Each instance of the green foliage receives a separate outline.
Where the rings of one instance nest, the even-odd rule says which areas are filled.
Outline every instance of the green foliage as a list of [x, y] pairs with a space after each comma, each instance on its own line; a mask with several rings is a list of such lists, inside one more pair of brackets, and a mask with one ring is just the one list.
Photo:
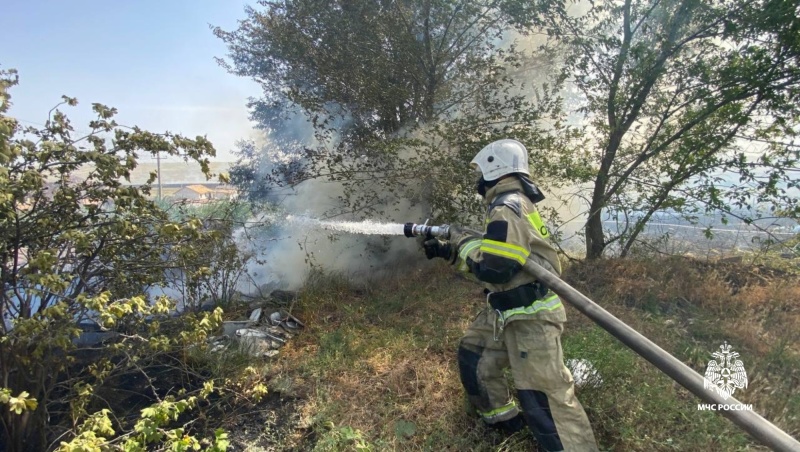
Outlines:
[[369, 452], [375, 450], [373, 446], [363, 438], [362, 433], [357, 429], [347, 426], [336, 427], [332, 422], [328, 421], [323, 427], [323, 433], [321, 437], [314, 446], [313, 452], [333, 452], [343, 450], [351, 450], [359, 452]]
[[235, 226], [240, 225], [252, 217], [252, 213], [251, 206], [245, 202], [223, 200], [201, 204], [195, 204], [183, 202], [172, 202], [165, 200], [157, 200], [156, 203], [159, 208], [167, 212], [171, 221], [178, 222], [186, 221], [192, 218], [196, 218], [206, 222], [228, 222]]
[[70, 442], [61, 442], [58, 452], [97, 451], [147, 451], [151, 445], [158, 444], [162, 450], [176, 451], [199, 450], [205, 445], [205, 450], [224, 451], [229, 444], [226, 433], [220, 430], [216, 431], [213, 440], [200, 440], [186, 433], [184, 428], [168, 428], [169, 425], [176, 422], [182, 414], [197, 407], [199, 402], [206, 399], [213, 390], [213, 385], [206, 385], [198, 396], [191, 396], [181, 399], [170, 397], [142, 410], [131, 432], [127, 437], [113, 438], [114, 432], [109, 410], [105, 409], [94, 413], [87, 418], [78, 430], [78, 434]]
[[189, 309], [198, 309], [203, 302], [209, 302], [216, 306], [226, 305], [233, 301], [237, 283], [244, 274], [249, 261], [253, 259], [252, 255], [239, 250], [233, 235], [235, 229], [245, 226], [245, 222], [251, 218], [251, 210], [248, 203], [223, 201], [200, 205], [181, 203], [170, 204], [161, 200], [160, 205], [164, 208], [173, 222], [192, 224], [203, 230], [209, 240], [200, 240], [173, 248], [175, 261], [181, 263], [181, 272], [173, 272], [168, 284], [183, 294], [183, 307]]
[[510, 75], [530, 64], [511, 42], [515, 32], [522, 32], [546, 8], [536, 3], [516, 1], [492, 2], [433, 1], [425, 0], [385, 4], [367, 0], [329, 4], [303, 0], [263, 3], [264, 10], [247, 9], [248, 18], [234, 31], [214, 30], [228, 44], [230, 61], [221, 63], [235, 74], [255, 78], [264, 87], [264, 98], [253, 104], [253, 116], [271, 139], [263, 149], [246, 142], [241, 147], [241, 159], [231, 178], [253, 198], [269, 197], [277, 186], [293, 186], [308, 180], [331, 182], [338, 188], [330, 192], [340, 203], [324, 215], [387, 216], [410, 205], [421, 205], [437, 220], [471, 221], [481, 210], [473, 195], [474, 179], [467, 164], [482, 145], [501, 136], [528, 139], [538, 152], [546, 153], [570, 140], [552, 138], [570, 135], [562, 123], [545, 132], [536, 122], [542, 111], [558, 107], [550, 87], [542, 87], [536, 102], [528, 101]]
[[276, 128], [295, 106], [307, 112], [313, 123], [324, 127], [344, 113], [354, 122], [348, 129], [355, 133], [379, 131], [387, 135], [417, 121], [427, 121], [449, 109], [456, 97], [471, 94], [506, 55], [495, 46], [506, 28], [515, 24], [515, 19], [529, 10], [528, 2], [463, 2], [448, 0], [383, 3], [366, 0], [326, 3], [304, 0], [285, 0], [277, 2], [264, 2], [262, 11], [247, 7], [247, 17], [235, 31], [225, 31], [217, 27], [213, 31], [229, 46], [230, 62], [222, 62], [232, 73], [257, 79], [263, 85], [265, 98], [258, 102], [257, 117], [265, 128]]
[[28, 391], [23, 391], [15, 397], [11, 396], [11, 391], [7, 388], [0, 388], [0, 404], [8, 405], [8, 410], [18, 415], [22, 414], [25, 410], [34, 410], [37, 408], [38, 404], [37, 400], [29, 397]]
[[[418, 204], [436, 221], [475, 222], [481, 215], [480, 202], [474, 198], [474, 178], [467, 164], [481, 146], [497, 138], [514, 137], [528, 145], [537, 179], [547, 191], [592, 185], [592, 195], [584, 198], [589, 217], [585, 232], [588, 257], [598, 257], [613, 243], [626, 255], [656, 212], [668, 210], [691, 217], [716, 209], [737, 217], [735, 210], [760, 203], [791, 217], [796, 210], [797, 129], [798, 45], [791, 31], [798, 27], [792, 4], [769, 0], [754, 3], [734, 0], [711, 4], [694, 0], [605, 2], [594, 3], [583, 13], [574, 13], [560, 3], [423, 1], [386, 4], [367, 1], [324, 4], [302, 0], [263, 3], [263, 10], [248, 9], [247, 17], [235, 31], [214, 30], [231, 51], [225, 66], [235, 74], [254, 78], [264, 86], [264, 98], [252, 104], [254, 117], [270, 137], [264, 149], [245, 142], [232, 179], [254, 200], [277, 199], [275, 186], [294, 186], [308, 180], [333, 181], [339, 204], [321, 215], [388, 216]], [[517, 48], [514, 34], [545, 33], [551, 42], [532, 54]], [[601, 220], [609, 211], [624, 224], [619, 233], [607, 235]]]
[[[0, 293], [0, 311], [4, 320], [0, 334], [0, 401], [6, 408], [0, 414], [0, 440], [11, 450], [47, 450], [58, 436], [64, 450], [143, 450], [157, 442], [172, 450], [196, 449], [203, 442], [182, 429], [171, 428], [178, 415], [195, 407], [211, 393], [208, 388], [192, 389], [182, 357], [190, 348], [202, 346], [223, 320], [221, 310], [172, 319], [176, 301], [163, 297], [153, 299], [145, 294], [150, 285], [167, 285], [170, 272], [185, 271], [195, 280], [213, 277], [215, 269], [205, 257], [213, 247], [225, 246], [227, 262], [237, 261], [229, 244], [231, 225], [220, 219], [213, 229], [194, 217], [174, 219], [148, 199], [150, 186], [136, 187], [124, 184], [137, 164], [140, 153], [184, 155], [198, 162], [208, 175], [208, 157], [215, 155], [211, 143], [203, 137], [191, 139], [169, 133], [157, 134], [115, 123], [116, 110], [99, 104], [91, 106], [97, 118], [89, 123], [88, 132], [78, 134], [60, 106], [76, 106], [77, 100], [67, 97], [53, 110], [42, 128], [23, 127], [13, 118], [5, 115], [10, 103], [9, 89], [18, 81], [13, 70], [0, 72], [0, 271], [3, 287]], [[125, 408], [101, 395], [132, 375], [144, 376], [150, 388], [141, 396], [157, 402], [144, 410], [133, 426], [111, 409]], [[93, 318], [109, 342], [103, 347], [88, 349], [77, 340], [81, 334], [76, 322]], [[152, 385], [149, 369], [167, 364], [177, 373], [183, 372], [185, 386], [159, 389]], [[223, 449], [226, 439], [221, 432], [212, 443]], [[76, 177], [78, 168], [90, 168], [85, 178]]]
[[395, 433], [398, 439], [405, 439], [411, 437], [416, 433], [417, 429], [416, 425], [412, 422], [407, 421], [403, 420], [398, 420], [395, 424]]
[[[621, 3], [605, 2], [593, 3], [584, 14], [573, 14], [556, 7], [548, 30], [554, 41], [565, 50], [563, 71], [578, 90], [577, 101], [594, 141], [592, 195], [588, 202], [589, 218], [586, 229], [587, 257], [598, 258], [609, 244], [619, 241], [625, 255], [655, 211], [668, 210], [690, 214], [719, 210], [729, 213], [735, 208], [749, 207], [761, 202], [770, 204], [772, 209], [796, 211], [799, 205], [792, 190], [797, 188], [796, 172], [800, 149], [796, 144], [799, 113], [796, 95], [800, 82], [796, 32], [799, 25], [795, 2], [729, 0], [721, 2], [628, 0]], [[623, 233], [610, 236], [603, 233], [602, 214], [608, 210], [626, 219]]]

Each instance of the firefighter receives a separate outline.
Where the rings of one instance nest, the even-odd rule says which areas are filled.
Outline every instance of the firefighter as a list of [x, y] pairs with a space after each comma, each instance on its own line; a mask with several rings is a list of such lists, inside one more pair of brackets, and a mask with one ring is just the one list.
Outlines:
[[[458, 360], [461, 381], [470, 402], [487, 425], [508, 432], [516, 432], [528, 425], [542, 448], [548, 451], [598, 451], [587, 415], [575, 395], [573, 377], [564, 363], [561, 336], [566, 318], [565, 310], [558, 296], [521, 269], [528, 258], [559, 276], [562, 271], [555, 249], [547, 241], [550, 234], [534, 205], [545, 198], [530, 179], [527, 148], [517, 140], [505, 139], [490, 143], [476, 155], [470, 164], [480, 176], [476, 189], [488, 205], [484, 234], [452, 227], [449, 241], [434, 239], [424, 241], [423, 247], [428, 260], [437, 257], [446, 259], [484, 284], [487, 290], [487, 306], [469, 327], [459, 345]], [[518, 404], [509, 388], [504, 371], [511, 368]]]

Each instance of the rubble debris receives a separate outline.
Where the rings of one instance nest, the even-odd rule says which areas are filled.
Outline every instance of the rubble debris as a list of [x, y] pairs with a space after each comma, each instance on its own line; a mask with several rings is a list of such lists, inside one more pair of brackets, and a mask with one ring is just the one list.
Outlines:
[[288, 340], [293, 338], [293, 335], [284, 329], [279, 326], [266, 326], [266, 331], [274, 335], [276, 335], [285, 339]]
[[247, 352], [254, 356], [265, 356], [269, 351], [278, 349], [285, 344], [285, 340], [261, 330], [249, 328], [247, 329], [241, 329], [236, 332], [239, 342]]
[[222, 352], [228, 348], [232, 340], [241, 345], [242, 349], [254, 356], [271, 358], [278, 354], [278, 349], [291, 339], [304, 324], [295, 317], [282, 310], [274, 312], [268, 316], [263, 316], [261, 307], [251, 312], [248, 320], [223, 321], [223, 335], [209, 339], [209, 349], [213, 352]]
[[295, 331], [305, 326], [302, 322], [301, 322], [295, 317], [290, 314], [283, 311], [277, 311], [272, 313], [269, 317], [271, 325], [275, 326], [279, 326], [289, 331]]
[[281, 324], [282, 327], [287, 329], [291, 331], [297, 330], [301, 328], [301, 325], [290, 317], [283, 322]]
[[249, 328], [247, 329], [241, 329], [236, 331], [236, 335], [239, 337], [251, 337], [268, 338], [273, 339], [281, 343], [285, 343], [285, 340], [277, 336], [271, 334], [263, 330]]
[[213, 337], [208, 340], [209, 344], [209, 351], [213, 353], [225, 351], [229, 347], [230, 343], [230, 338], [227, 336], [219, 336], [217, 337]]
[[252, 312], [249, 318], [250, 322], [258, 322], [260, 319], [262, 313], [262, 309], [259, 307]]
[[222, 325], [223, 331], [223, 335], [229, 337], [234, 337], [237, 330], [244, 328], [250, 327], [254, 323], [248, 320], [242, 321], [236, 320], [238, 321], [223, 321]]
[[291, 314], [287, 314], [289, 319], [294, 322], [298, 326], [301, 328], [305, 327], [305, 324]]

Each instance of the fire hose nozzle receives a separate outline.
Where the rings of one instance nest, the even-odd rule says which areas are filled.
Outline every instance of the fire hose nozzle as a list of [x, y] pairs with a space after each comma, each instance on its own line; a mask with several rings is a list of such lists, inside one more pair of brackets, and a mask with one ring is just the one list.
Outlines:
[[428, 225], [426, 220], [425, 224], [406, 223], [404, 226], [404, 235], [407, 237], [411, 237], [424, 236], [428, 238], [432, 238], [449, 239], [450, 235], [450, 225]]

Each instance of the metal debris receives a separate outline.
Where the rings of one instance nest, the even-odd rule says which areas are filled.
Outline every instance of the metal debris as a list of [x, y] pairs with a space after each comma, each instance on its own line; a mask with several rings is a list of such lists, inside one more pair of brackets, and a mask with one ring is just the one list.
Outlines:
[[265, 317], [261, 308], [257, 308], [250, 313], [249, 320], [223, 321], [223, 335], [209, 339], [209, 351], [218, 353], [228, 350], [232, 340], [239, 344], [242, 349], [253, 356], [259, 357], [270, 358], [278, 355], [278, 349], [284, 345], [297, 334], [300, 328], [306, 326], [295, 317], [282, 310], [273, 313]]
[[222, 327], [223, 329], [223, 335], [231, 338], [234, 337], [236, 331], [240, 329], [249, 327], [254, 323], [247, 320], [245, 321], [223, 321]]
[[251, 314], [249, 318], [250, 321], [256, 323], [259, 321], [262, 313], [262, 309], [260, 308], [256, 308]]

